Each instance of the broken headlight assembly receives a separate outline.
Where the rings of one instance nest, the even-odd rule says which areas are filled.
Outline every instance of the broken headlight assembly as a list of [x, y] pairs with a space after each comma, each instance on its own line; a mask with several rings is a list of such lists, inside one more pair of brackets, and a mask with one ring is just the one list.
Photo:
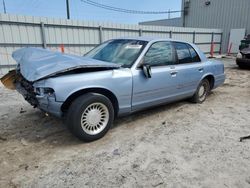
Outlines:
[[34, 88], [34, 91], [36, 95], [43, 96], [52, 96], [50, 97], [54, 96], [54, 89], [47, 87], [37, 87], [39, 88]]

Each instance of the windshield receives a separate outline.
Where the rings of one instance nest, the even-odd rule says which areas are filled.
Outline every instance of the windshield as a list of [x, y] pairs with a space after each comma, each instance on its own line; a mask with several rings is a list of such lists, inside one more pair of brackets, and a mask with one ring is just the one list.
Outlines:
[[138, 40], [122, 39], [118, 39], [114, 40], [108, 41], [98, 46], [84, 56], [103, 61], [115, 63], [120, 65], [123, 67], [131, 67], [132, 65], [138, 57], [145, 46], [146, 46], [147, 42], [145, 41]]

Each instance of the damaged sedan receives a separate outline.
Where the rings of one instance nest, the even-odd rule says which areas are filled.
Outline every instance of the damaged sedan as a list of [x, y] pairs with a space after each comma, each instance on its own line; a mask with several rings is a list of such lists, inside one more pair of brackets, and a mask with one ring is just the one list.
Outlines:
[[224, 68], [223, 64], [215, 60], [208, 60], [205, 56], [194, 44], [167, 39], [137, 37], [139, 38], [125, 38], [109, 40], [94, 48], [83, 57], [60, 53], [38, 48], [23, 48], [16, 51], [12, 55], [17, 63], [17, 68], [4, 76], [1, 80], [5, 86], [11, 89], [16, 89], [33, 106], [38, 108], [47, 113], [60, 117], [65, 117], [66, 124], [71, 132], [80, 139], [84, 141], [92, 141], [103, 137], [111, 127], [115, 117], [129, 114], [141, 110], [155, 106], [187, 98], [196, 103], [203, 103], [210, 91], [223, 84], [225, 79]]

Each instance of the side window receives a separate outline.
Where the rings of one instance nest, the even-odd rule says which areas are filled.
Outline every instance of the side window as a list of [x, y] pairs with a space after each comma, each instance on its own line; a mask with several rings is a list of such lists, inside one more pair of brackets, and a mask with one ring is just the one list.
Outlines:
[[159, 66], [170, 65], [175, 64], [175, 55], [174, 50], [171, 43], [169, 42], [157, 42], [153, 44], [152, 44], [148, 51], [147, 52], [144, 57], [144, 63], [153, 66]]
[[191, 45], [187, 44], [187, 45], [189, 48], [190, 53], [192, 58], [192, 62], [201, 62], [199, 55], [197, 53]]
[[173, 43], [177, 53], [178, 61], [179, 59], [179, 64], [190, 63], [192, 62], [192, 58], [190, 54], [189, 50], [186, 44], [185, 43], [175, 42]]

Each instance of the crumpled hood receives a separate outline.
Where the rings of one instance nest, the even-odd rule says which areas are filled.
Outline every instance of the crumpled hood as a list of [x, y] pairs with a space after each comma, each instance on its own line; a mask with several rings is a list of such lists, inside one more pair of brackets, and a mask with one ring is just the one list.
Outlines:
[[18, 67], [20, 71], [24, 78], [31, 82], [47, 77], [55, 75], [62, 72], [66, 72], [72, 70], [80, 68], [118, 68], [121, 66], [116, 64], [97, 60], [85, 57], [78, 56], [60, 53], [61, 52], [53, 52], [45, 49], [39, 48], [23, 48], [13, 52], [12, 56], [16, 61], [18, 63]]
[[242, 54], [246, 55], [250, 54], [250, 47], [246, 48], [245, 48], [240, 51]]

